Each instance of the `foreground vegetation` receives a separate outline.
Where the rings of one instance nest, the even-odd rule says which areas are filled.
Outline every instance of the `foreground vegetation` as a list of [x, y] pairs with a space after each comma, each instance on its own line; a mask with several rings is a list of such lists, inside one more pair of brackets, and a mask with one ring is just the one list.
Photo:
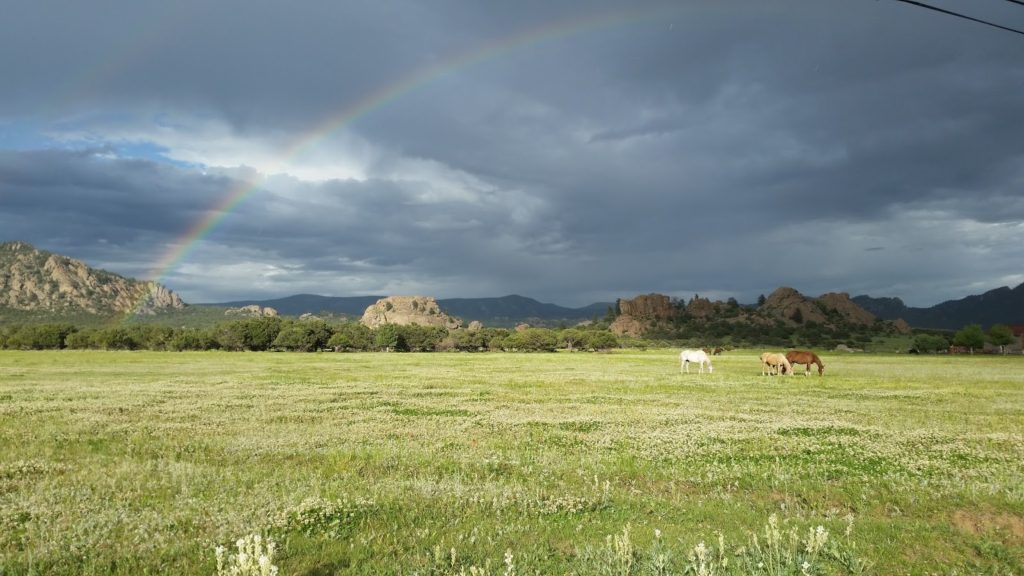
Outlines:
[[825, 356], [826, 377], [761, 377], [755, 349], [716, 357], [714, 374], [680, 374], [675, 350], [589, 354], [319, 354], [102, 352], [98, 351], [0, 352], [0, 574], [215, 574], [238, 540], [256, 533], [276, 543], [272, 561], [283, 574], [701, 574], [756, 573], [767, 574], [1019, 574], [1024, 568], [1024, 395], [1021, 357]]

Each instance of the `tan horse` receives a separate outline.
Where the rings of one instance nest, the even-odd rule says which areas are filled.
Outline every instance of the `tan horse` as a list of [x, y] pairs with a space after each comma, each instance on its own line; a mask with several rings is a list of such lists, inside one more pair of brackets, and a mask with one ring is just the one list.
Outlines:
[[784, 354], [766, 352], [760, 356], [762, 367], [762, 375], [792, 374], [792, 366]]
[[799, 350], [786, 352], [786, 357], [789, 362], [793, 364], [805, 364], [805, 376], [810, 375], [810, 368], [811, 364], [817, 364], [819, 376], [823, 376], [825, 367], [822, 361], [814, 352]]

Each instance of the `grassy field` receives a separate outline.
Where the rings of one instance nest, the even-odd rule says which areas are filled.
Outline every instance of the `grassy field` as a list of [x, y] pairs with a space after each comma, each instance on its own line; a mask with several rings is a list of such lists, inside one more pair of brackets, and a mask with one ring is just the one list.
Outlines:
[[214, 548], [255, 532], [275, 539], [280, 574], [663, 574], [688, 573], [931, 574], [1024, 574], [1024, 358], [825, 355], [826, 376], [761, 377], [756, 351], [733, 351], [716, 360], [714, 374], [680, 374], [675, 350], [598, 354], [316, 354], [89, 352], [0, 352], [0, 574], [215, 574]]

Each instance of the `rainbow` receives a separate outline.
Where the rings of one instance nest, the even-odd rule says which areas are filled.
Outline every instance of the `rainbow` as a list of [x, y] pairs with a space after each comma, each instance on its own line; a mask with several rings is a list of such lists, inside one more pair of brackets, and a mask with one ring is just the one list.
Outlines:
[[[501, 38], [495, 41], [455, 55], [430, 66], [418, 69], [409, 74], [366, 95], [362, 98], [326, 118], [313, 129], [296, 138], [281, 154], [270, 171], [272, 173], [285, 168], [288, 163], [316, 145], [361, 118], [424, 86], [443, 78], [457, 71], [501, 56], [522, 48], [573, 35], [646, 19], [660, 13], [664, 8], [635, 8], [595, 14], [552, 22]], [[173, 243], [153, 267], [151, 273], [155, 283], [163, 283], [163, 279], [193, 252], [202, 240], [208, 236], [241, 204], [260, 189], [261, 176], [257, 175], [241, 181]], [[150, 296], [148, 292], [143, 295], [127, 317], [132, 317]]]

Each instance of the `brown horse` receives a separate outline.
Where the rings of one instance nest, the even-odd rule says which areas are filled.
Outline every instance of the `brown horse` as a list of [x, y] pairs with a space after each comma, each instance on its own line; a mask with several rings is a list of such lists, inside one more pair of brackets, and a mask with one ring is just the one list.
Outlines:
[[786, 358], [793, 364], [805, 364], [805, 376], [810, 375], [810, 368], [811, 364], [817, 364], [819, 376], [822, 376], [825, 368], [824, 364], [816, 354], [810, 351], [798, 350], [786, 352]]

